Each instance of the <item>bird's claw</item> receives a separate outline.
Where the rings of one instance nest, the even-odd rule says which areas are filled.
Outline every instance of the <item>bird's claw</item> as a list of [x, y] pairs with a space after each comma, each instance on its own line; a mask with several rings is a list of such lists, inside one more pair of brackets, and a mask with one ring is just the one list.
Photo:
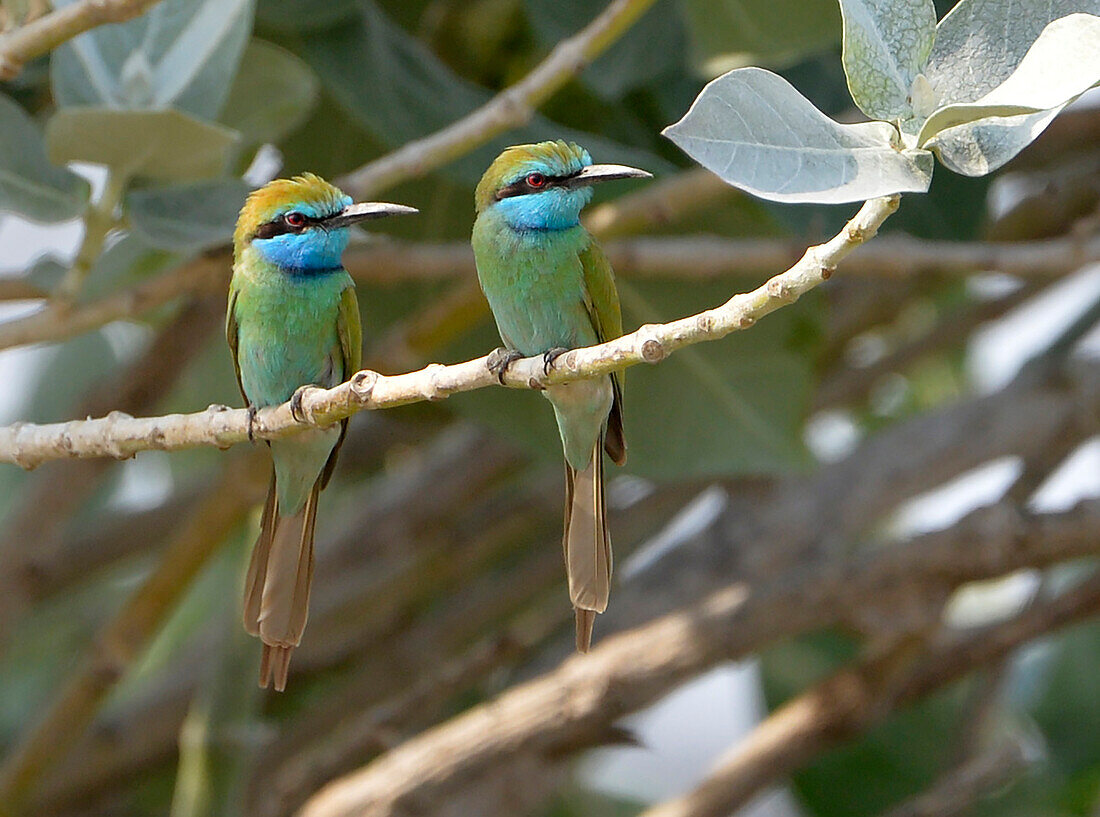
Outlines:
[[523, 358], [522, 353], [502, 347], [498, 347], [491, 352], [488, 357], [486, 363], [487, 367], [491, 373], [495, 375], [500, 384], [504, 386], [504, 375], [510, 365], [515, 361]]
[[310, 422], [307, 418], [302, 404], [304, 395], [308, 389], [313, 387], [306, 385], [296, 389], [289, 402], [290, 411], [293, 419], [297, 422], [304, 424]]
[[255, 444], [255, 431], [254, 427], [255, 421], [258, 411], [257, 407], [253, 405], [249, 405], [247, 408], [247, 434], [250, 444]]
[[556, 359], [570, 350], [564, 347], [555, 347], [543, 353], [543, 365], [544, 375], [549, 375]]

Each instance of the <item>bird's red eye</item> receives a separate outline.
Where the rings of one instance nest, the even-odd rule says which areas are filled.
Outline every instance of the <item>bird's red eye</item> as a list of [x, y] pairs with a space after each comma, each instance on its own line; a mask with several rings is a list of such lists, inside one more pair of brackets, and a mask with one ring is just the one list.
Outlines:
[[305, 225], [307, 220], [303, 214], [298, 212], [291, 212], [284, 215], [284, 220], [288, 226], [295, 227], [301, 227]]
[[538, 172], [527, 175], [526, 180], [527, 185], [532, 188], [542, 188], [547, 182], [546, 176]]

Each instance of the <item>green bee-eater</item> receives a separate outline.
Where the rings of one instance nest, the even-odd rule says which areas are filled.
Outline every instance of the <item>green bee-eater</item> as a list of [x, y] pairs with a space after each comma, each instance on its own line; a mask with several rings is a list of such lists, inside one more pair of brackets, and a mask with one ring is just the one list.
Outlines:
[[[651, 176], [647, 172], [626, 166], [593, 164], [587, 150], [561, 140], [509, 147], [489, 167], [475, 190], [477, 216], [472, 237], [479, 281], [493, 313], [505, 350], [491, 358], [491, 366], [500, 377], [510, 361], [521, 356], [543, 355], [546, 367], [564, 351], [613, 339], [622, 334], [620, 306], [612, 270], [602, 250], [579, 222], [580, 211], [592, 196], [591, 184], [608, 180]], [[627, 458], [622, 421], [622, 374], [550, 386], [544, 393], [553, 406], [566, 459], [566, 500], [563, 545], [570, 595], [575, 611], [577, 650], [587, 652], [596, 615], [606, 609], [612, 566], [611, 546], [606, 523], [602, 454], [604, 450], [619, 465]]]
[[[359, 369], [361, 357], [361, 325], [354, 283], [340, 262], [352, 223], [415, 210], [399, 204], [353, 203], [350, 197], [314, 174], [292, 178], [275, 180], [250, 195], [239, 216], [234, 236], [234, 263], [227, 310], [226, 332], [241, 393], [250, 409], [285, 403], [304, 385], [335, 386]], [[258, 538], [253, 549], [245, 583], [244, 620], [246, 630], [264, 641], [259, 684], [284, 690], [292, 651], [299, 643], [306, 622], [313, 565], [313, 544], [318, 495], [330, 479], [347, 426], [346, 420], [337, 427], [314, 429], [269, 444], [274, 466]]]

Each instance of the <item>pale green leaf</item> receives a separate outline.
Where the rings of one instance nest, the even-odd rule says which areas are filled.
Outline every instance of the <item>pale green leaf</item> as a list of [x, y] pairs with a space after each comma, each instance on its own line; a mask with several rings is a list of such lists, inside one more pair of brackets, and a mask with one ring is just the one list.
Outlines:
[[249, 43], [219, 120], [227, 126], [241, 133], [243, 141], [249, 145], [277, 141], [303, 123], [316, 103], [320, 90], [316, 76], [306, 63], [286, 50], [266, 42], [255, 40]]
[[861, 110], [871, 118], [883, 120], [904, 119], [913, 112], [912, 95], [914, 85], [932, 49], [936, 28], [936, 13], [932, 0], [840, 0], [843, 23], [843, 63], [852, 97]]
[[1052, 110], [1006, 117], [990, 117], [940, 131], [929, 143], [929, 147], [937, 156], [943, 165], [954, 172], [973, 177], [986, 175], [1002, 166], [1035, 140], [1063, 108], [1061, 106]]
[[729, 70], [750, 65], [764, 65], [777, 68], [788, 66], [810, 55], [832, 47], [840, 38], [841, 24], [835, 0], [681, 0], [692, 45], [693, 58], [700, 71], [709, 77], [715, 77]]
[[[51, 63], [51, 77], [55, 99], [63, 106], [102, 106], [133, 109], [175, 107], [203, 118], [214, 118], [223, 106], [251, 29], [254, 0], [164, 0], [145, 13], [123, 24], [97, 27], [56, 48]], [[65, 0], [56, 4], [66, 6], [74, 0]]]
[[763, 69], [750, 68], [733, 71], [708, 84], [681, 120], [663, 132], [691, 157], [731, 184], [766, 199], [787, 202], [838, 203], [856, 201], [901, 192], [922, 192], [928, 189], [932, 171], [932, 155], [926, 151], [903, 149], [897, 129], [883, 121], [842, 126], [825, 116], [782, 78]]
[[1100, 15], [1100, 0], [1043, 0], [1039, 2], [1015, 0], [962, 0], [939, 23], [933, 48], [925, 72], [939, 95], [941, 104], [973, 101], [982, 97], [1008, 79], [1045, 27], [1055, 20], [1076, 12]]
[[1084, 14], [1073, 14], [1050, 23], [1042, 32], [1011, 75], [1001, 84], [977, 100], [947, 105], [935, 111], [922, 126], [917, 141], [919, 145], [925, 145], [940, 131], [990, 117], [1012, 117], [1031, 114], [1063, 106], [1100, 81], [1100, 17]]
[[73, 218], [82, 213], [88, 200], [89, 186], [84, 180], [66, 169], [51, 164], [47, 157], [42, 135], [32, 120], [19, 105], [0, 93], [0, 210], [10, 210], [35, 221], [52, 222]]
[[137, 234], [154, 247], [183, 252], [204, 249], [228, 243], [231, 239], [237, 217], [250, 190], [248, 185], [236, 178], [160, 188], [133, 190], [126, 197], [126, 209], [131, 226]]
[[145, 111], [125, 111], [102, 108], [73, 107], [60, 109], [47, 123], [46, 140], [49, 156], [55, 162], [83, 161], [107, 166], [121, 176], [139, 176], [154, 179], [199, 179], [217, 176], [224, 172], [231, 151], [239, 139], [236, 132], [215, 124], [200, 121], [175, 110]]

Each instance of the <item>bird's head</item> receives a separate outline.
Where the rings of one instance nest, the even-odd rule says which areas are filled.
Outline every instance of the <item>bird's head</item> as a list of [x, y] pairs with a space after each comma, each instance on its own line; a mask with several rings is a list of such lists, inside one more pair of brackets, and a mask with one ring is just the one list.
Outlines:
[[368, 202], [356, 203], [339, 189], [313, 173], [306, 173], [290, 179], [276, 179], [251, 193], [239, 215], [234, 236], [235, 255], [238, 259], [247, 248], [252, 247], [265, 259], [284, 269], [304, 272], [332, 270], [341, 266], [341, 256], [348, 243], [350, 226], [359, 221], [406, 213], [416, 213], [417, 209], [396, 204]]
[[589, 153], [578, 145], [558, 140], [508, 147], [494, 160], [477, 186], [475, 200], [478, 213], [492, 210], [500, 214], [513, 228], [521, 230], [552, 230], [569, 228], [578, 224], [580, 211], [592, 196], [591, 185], [603, 181], [618, 179], [651, 177], [649, 172], [621, 165], [593, 164]]

